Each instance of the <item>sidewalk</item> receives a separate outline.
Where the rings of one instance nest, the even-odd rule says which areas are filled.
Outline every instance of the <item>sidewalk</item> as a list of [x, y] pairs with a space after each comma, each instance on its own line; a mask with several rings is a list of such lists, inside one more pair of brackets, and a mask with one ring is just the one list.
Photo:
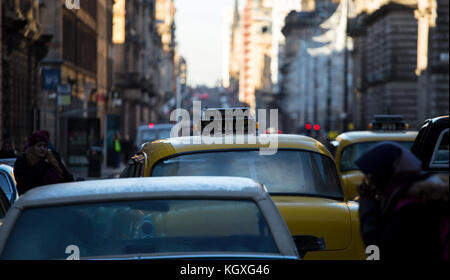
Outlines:
[[101, 172], [101, 177], [89, 177], [88, 174], [88, 167], [68, 167], [69, 171], [70, 172], [71, 172], [75, 179], [82, 178], [86, 180], [95, 180], [112, 178], [112, 177], [120, 175], [120, 174], [124, 169], [126, 166], [122, 162], [119, 168], [106, 167], [103, 164]]

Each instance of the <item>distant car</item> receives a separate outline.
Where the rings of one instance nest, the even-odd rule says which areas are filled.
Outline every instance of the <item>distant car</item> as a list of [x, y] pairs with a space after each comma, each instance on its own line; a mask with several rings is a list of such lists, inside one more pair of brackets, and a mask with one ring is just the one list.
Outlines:
[[422, 167], [424, 171], [443, 173], [448, 173], [449, 169], [449, 116], [442, 116], [430, 119], [424, 122], [419, 131], [419, 133], [411, 149], [411, 150], [422, 162]]
[[137, 132], [136, 136], [136, 140], [135, 144], [138, 149], [142, 144], [156, 140], [161, 139], [170, 138], [171, 129], [173, 128], [174, 124], [158, 124], [150, 123], [147, 125], [143, 125], [139, 126]]
[[18, 198], [18, 193], [16, 185], [16, 181], [14, 175], [13, 167], [12, 167], [8, 165], [0, 164], [0, 187], [10, 204], [13, 204]]
[[418, 132], [413, 131], [406, 131], [408, 126], [403, 120], [403, 116], [382, 115], [374, 116], [374, 121], [369, 125], [370, 131], [353, 131], [343, 133], [337, 136], [335, 140], [331, 142], [330, 149], [335, 158], [336, 164], [342, 179], [344, 190], [345, 199], [349, 200], [354, 198], [358, 195], [357, 188], [362, 182], [364, 176], [354, 162], [374, 145], [382, 141], [393, 141], [399, 143], [409, 150], [413, 144]]
[[11, 207], [0, 230], [0, 259], [5, 260], [27, 259], [31, 260], [76, 258], [88, 259], [269, 259], [298, 260], [299, 255], [288, 229], [276, 207], [262, 185], [245, 178], [215, 177], [116, 179], [60, 184], [33, 189], [26, 193]]

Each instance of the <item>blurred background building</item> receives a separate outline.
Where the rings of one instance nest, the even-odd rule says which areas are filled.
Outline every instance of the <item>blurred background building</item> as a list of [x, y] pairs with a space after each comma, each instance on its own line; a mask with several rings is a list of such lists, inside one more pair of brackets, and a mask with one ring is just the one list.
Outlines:
[[39, 16], [39, 0], [27, 1], [1, 0], [1, 24], [0, 51], [1, 55], [0, 109], [1, 114], [0, 129], [0, 142], [9, 141], [14, 148], [21, 150], [31, 131], [41, 127], [41, 85], [39, 64], [46, 55], [48, 50], [46, 45], [51, 38], [43, 27]]
[[175, 26], [174, 17], [175, 13], [174, 0], [88, 0], [75, 1], [55, 0], [1, 0], [1, 20], [0, 53], [2, 57], [0, 71], [0, 144], [8, 140], [18, 152], [22, 151], [29, 135], [35, 130], [46, 129], [51, 133], [51, 142], [70, 166], [84, 166], [88, 164], [87, 151], [93, 146], [100, 146], [104, 148], [105, 163], [111, 162], [109, 155], [114, 133], [119, 132], [124, 138], [127, 134], [133, 140], [138, 125], [151, 122], [164, 122], [168, 120], [169, 114], [163, 110], [164, 106], [174, 107], [169, 101], [176, 98], [177, 80], [185, 88], [186, 64], [182, 59], [176, 59]]
[[240, 11], [236, 0], [231, 30], [228, 92], [237, 95], [240, 101], [257, 108], [278, 108], [282, 131], [288, 133], [306, 133], [305, 124], [319, 125], [320, 129], [310, 135], [321, 139], [332, 138], [342, 131], [366, 129], [374, 114], [401, 114], [414, 130], [426, 119], [435, 116], [448, 114], [449, 80], [448, 65], [449, 35], [448, 24], [449, 2], [444, 0], [327, 0], [261, 1], [244, 1], [244, 8]]
[[0, 31], [0, 144], [7, 141], [18, 151], [22, 150], [30, 134], [37, 129], [50, 130], [52, 143], [70, 165], [83, 165], [87, 164], [86, 151], [92, 146], [103, 146], [107, 164], [114, 132], [133, 138], [138, 125], [150, 122], [168, 122], [171, 111], [178, 106], [189, 108], [191, 100], [207, 100], [216, 105], [246, 105], [254, 108], [279, 109], [279, 126], [284, 133], [306, 133], [305, 124], [319, 125], [320, 129], [309, 135], [325, 140], [345, 130], [366, 129], [374, 114], [402, 114], [414, 130], [428, 117], [449, 114], [449, 1], [442, 0], [235, 0], [233, 12], [227, 22], [229, 30], [227, 61], [227, 80], [213, 88], [192, 87], [187, 83], [188, 69], [187, 59], [178, 52], [175, 34], [175, 0], [95, 0], [67, 1], [81, 4], [67, 7], [65, 0], [1, 0]]

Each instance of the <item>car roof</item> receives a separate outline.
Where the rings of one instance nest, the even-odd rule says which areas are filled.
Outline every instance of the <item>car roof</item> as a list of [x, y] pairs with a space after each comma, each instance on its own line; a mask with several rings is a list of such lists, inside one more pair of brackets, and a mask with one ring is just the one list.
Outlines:
[[172, 197], [199, 197], [212, 198], [216, 197], [231, 198], [240, 197], [248, 199], [259, 199], [267, 195], [262, 186], [249, 178], [227, 177], [150, 177], [146, 178], [135, 178], [117, 179], [97, 180], [58, 184], [45, 186], [33, 189], [24, 194], [20, 198], [14, 205], [15, 208], [63, 203], [75, 203], [101, 201], [123, 199], [138, 199]]
[[399, 131], [393, 132], [366, 131], [365, 131], [354, 131], [350, 132], [346, 132], [341, 134], [336, 137], [336, 141], [337, 140], [341, 142], [344, 141], [357, 142], [376, 141], [385, 140], [408, 141], [414, 141], [417, 135], [418, 131], [409, 131], [403, 132]]
[[8, 172], [8, 173], [13, 171], [13, 167], [12, 167], [9, 165], [3, 164], [5, 163], [0, 163], [0, 169], [5, 171]]
[[441, 116], [432, 118], [431, 121], [434, 122], [438, 122], [443, 121], [443, 122], [447, 121], [448, 123], [449, 119], [449, 115], [445, 115], [447, 116]]
[[[313, 138], [301, 135], [285, 134], [266, 134], [254, 136], [256, 137], [256, 144], [250, 144], [248, 140], [249, 135], [221, 136], [206, 136], [208, 137], [194, 136], [177, 137], [155, 141], [144, 146], [143, 151], [154, 156], [182, 153], [198, 151], [219, 150], [244, 149], [259, 149], [264, 147], [268, 147], [268, 144], [263, 144], [272, 141], [277, 141], [277, 148], [284, 149], [300, 149], [307, 150], [331, 157], [331, 155], [324, 145]], [[204, 140], [206, 139], [210, 141], [215, 140], [219, 140], [220, 143], [205, 144], [209, 142]], [[229, 139], [232, 144], [227, 144]], [[161, 153], [154, 151], [159, 149]]]
[[164, 129], [170, 129], [175, 125], [173, 124], [153, 124], [155, 125], [151, 128], [147, 125], [141, 125], [137, 128], [140, 130], [147, 130]]

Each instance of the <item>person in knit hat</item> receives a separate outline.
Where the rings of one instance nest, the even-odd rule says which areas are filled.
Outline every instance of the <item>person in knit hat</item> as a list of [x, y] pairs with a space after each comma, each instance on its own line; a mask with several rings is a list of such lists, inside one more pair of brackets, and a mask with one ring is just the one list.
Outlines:
[[354, 162], [365, 175], [364, 181], [359, 188], [359, 215], [362, 238], [366, 246], [376, 245], [379, 249], [379, 258], [386, 261], [411, 260], [448, 260], [449, 245], [448, 241], [449, 231], [448, 198], [449, 189], [448, 176], [444, 176], [421, 172], [421, 161], [408, 150], [399, 144], [391, 141], [384, 141], [375, 145], [358, 159]]
[[67, 182], [73, 182], [74, 178], [65, 167], [59, 156], [58, 156], [48, 148], [49, 140], [49, 135], [48, 131], [37, 131], [30, 136], [28, 140], [28, 146], [23, 154], [18, 157], [14, 166], [14, 175], [17, 182], [17, 187], [19, 194], [23, 194], [29, 190], [36, 187], [46, 185]]

